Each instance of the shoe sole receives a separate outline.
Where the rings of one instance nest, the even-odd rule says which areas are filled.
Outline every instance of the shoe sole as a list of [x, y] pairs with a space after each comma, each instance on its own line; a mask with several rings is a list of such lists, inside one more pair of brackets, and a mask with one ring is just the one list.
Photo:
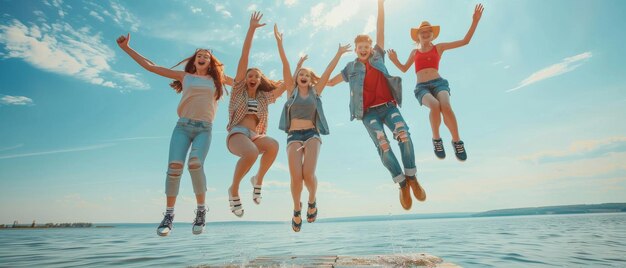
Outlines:
[[157, 235], [162, 237], [167, 236], [168, 236], [171, 231], [167, 233], [159, 233], [157, 230]]
[[192, 230], [192, 234], [197, 235], [202, 234], [204, 230], [205, 229], [201, 229], [203, 230], [197, 231]]

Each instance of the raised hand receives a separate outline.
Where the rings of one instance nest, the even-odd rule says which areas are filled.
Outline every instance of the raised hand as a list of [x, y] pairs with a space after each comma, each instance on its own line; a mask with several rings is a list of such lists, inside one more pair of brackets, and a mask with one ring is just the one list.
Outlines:
[[129, 47], [130, 35], [130, 33], [126, 33], [128, 34], [125, 36], [122, 35], [116, 39], [117, 43], [122, 49], [127, 48]]
[[387, 49], [387, 52], [389, 59], [395, 62], [396, 61], [398, 61], [397, 53], [393, 49], [389, 49], [388, 51]]
[[278, 31], [277, 24], [275, 24], [274, 27], [274, 35], [276, 39], [276, 40], [278, 43], [282, 43], [282, 38], [283, 34]]
[[298, 60], [297, 66], [302, 66], [304, 62], [308, 59], [308, 55], [305, 54], [304, 56], [300, 57], [299, 62]]
[[251, 29], [255, 29], [266, 25], [265, 23], [261, 24], [260, 21], [263, 16], [264, 15], [259, 12], [257, 11], [258, 12], [254, 12], [251, 16], [250, 23], [250, 27]]
[[484, 8], [482, 4], [477, 4], [479, 5], [476, 5], [473, 16], [473, 21], [478, 22], [480, 19], [484, 10]]
[[337, 53], [338, 54], [340, 55], [345, 53], [351, 51], [350, 48], [351, 48], [351, 44], [346, 44], [348, 45], [342, 46], [340, 43], [339, 46]]

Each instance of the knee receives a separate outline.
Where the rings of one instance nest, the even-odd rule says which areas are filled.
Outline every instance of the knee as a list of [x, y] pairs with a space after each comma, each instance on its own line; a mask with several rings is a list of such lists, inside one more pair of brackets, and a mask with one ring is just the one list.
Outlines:
[[390, 146], [388, 141], [383, 132], [381, 131], [376, 131], [378, 146], [380, 148], [381, 152], [386, 152], [390, 150]]
[[180, 179], [183, 169], [183, 164], [181, 163], [175, 162], [171, 162], [168, 167], [168, 171], [167, 173], [169, 178], [176, 179], [176, 178]]
[[403, 129], [403, 130], [398, 131], [397, 134], [396, 139], [399, 141], [397, 142], [403, 143], [408, 142], [410, 138], [408, 137], [410, 136], [409, 132]]
[[315, 180], [315, 175], [313, 174], [305, 174], [307, 173], [303, 174], [303, 180], [306, 181], [311, 181]]
[[242, 160], [250, 161], [255, 162], [259, 154], [259, 150], [255, 148], [251, 148], [242, 154], [241, 157]]
[[441, 111], [441, 107], [439, 102], [437, 101], [436, 101], [432, 103], [430, 107], [429, 107], [432, 113], [440, 113]]
[[202, 164], [198, 158], [197, 157], [193, 157], [189, 159], [188, 168], [191, 170], [196, 170], [202, 168]]
[[448, 114], [452, 112], [452, 109], [450, 103], [441, 103], [440, 107], [441, 111], [442, 112], [446, 114]]
[[279, 147], [279, 143], [274, 139], [270, 138], [269, 142], [268, 140], [268, 145], [266, 149], [265, 148], [265, 152], [275, 153], [278, 152]]

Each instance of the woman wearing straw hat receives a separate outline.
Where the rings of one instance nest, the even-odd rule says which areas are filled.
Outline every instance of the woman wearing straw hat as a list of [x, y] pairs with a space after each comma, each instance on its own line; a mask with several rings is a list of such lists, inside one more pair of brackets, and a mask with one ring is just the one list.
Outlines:
[[411, 37], [418, 44], [418, 48], [414, 49], [404, 65], [399, 62], [396, 52], [392, 49], [388, 51], [390, 60], [404, 73], [414, 64], [417, 78], [417, 84], [414, 92], [416, 97], [420, 104], [427, 106], [430, 110], [430, 120], [433, 136], [432, 140], [434, 148], [434, 152], [437, 157], [441, 159], [445, 159], [445, 152], [439, 130], [441, 123], [441, 117], [443, 114], [443, 121], [450, 131], [452, 136], [452, 143], [457, 159], [461, 161], [466, 161], [467, 157], [463, 142], [460, 138], [456, 118], [450, 104], [450, 90], [448, 81], [440, 76], [438, 70], [440, 58], [444, 51], [460, 47], [468, 44], [472, 37], [484, 10], [483, 4], [478, 4], [475, 8], [473, 16], [473, 21], [470, 28], [465, 36], [462, 40], [446, 43], [440, 43], [435, 45], [431, 42], [438, 37], [440, 30], [440, 26], [433, 26], [427, 21], [422, 22], [419, 27], [411, 29]]

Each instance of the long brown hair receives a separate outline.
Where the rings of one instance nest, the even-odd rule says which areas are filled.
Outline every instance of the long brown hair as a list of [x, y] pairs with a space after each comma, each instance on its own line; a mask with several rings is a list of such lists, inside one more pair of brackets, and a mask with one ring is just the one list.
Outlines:
[[265, 76], [261, 70], [257, 68], [253, 67], [254, 68], [249, 68], [246, 72], [246, 77], [249, 72], [253, 70], [257, 71], [261, 74], [260, 83], [257, 89], [257, 91], [259, 91], [270, 92], [278, 88], [280, 84], [280, 82], [271, 80]]
[[[216, 88], [216, 99], [218, 100], [222, 97], [223, 93], [223, 81], [224, 77], [223, 64], [214, 56], [212, 52], [206, 49], [198, 49], [192, 56], [185, 59], [176, 65], [171, 68], [173, 68], [181, 64], [186, 61], [187, 62], [184, 69], [185, 73], [195, 74], [196, 72], [195, 62], [197, 54], [201, 51], [205, 51], [209, 53], [210, 57], [210, 62], [208, 70], [208, 76], [212, 77], [214, 84]], [[169, 84], [177, 93], [182, 93], [182, 85], [181, 81], [176, 80]]]

